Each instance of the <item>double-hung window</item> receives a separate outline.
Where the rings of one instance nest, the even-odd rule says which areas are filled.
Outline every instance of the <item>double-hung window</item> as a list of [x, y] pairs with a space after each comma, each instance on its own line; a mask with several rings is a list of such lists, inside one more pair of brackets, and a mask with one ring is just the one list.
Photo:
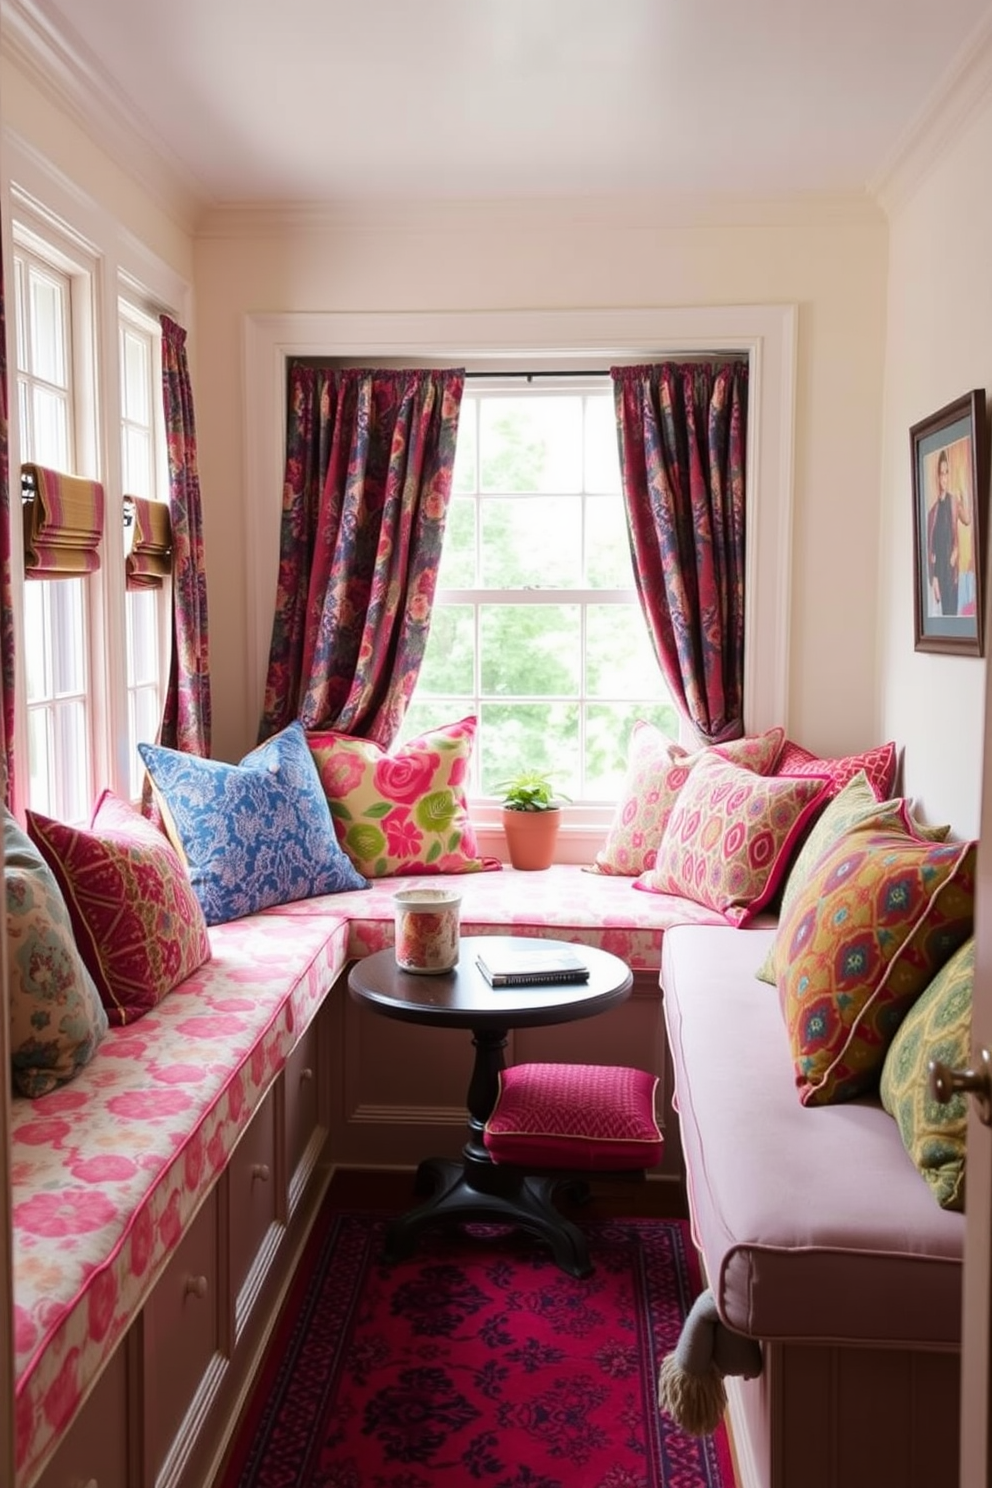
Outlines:
[[[92, 456], [94, 399], [82, 389], [90, 352], [92, 278], [83, 266], [19, 233], [15, 246], [14, 269], [18, 416], [21, 458], [68, 474], [78, 473]], [[90, 649], [92, 597], [91, 576], [30, 580], [24, 583], [23, 636], [29, 767], [28, 798], [34, 809], [72, 821], [84, 819], [90, 809], [94, 766], [91, 738], [92, 654]]]
[[[161, 389], [161, 338], [159, 324], [130, 300], [120, 299], [118, 324], [122, 455], [121, 459], [122, 483], [125, 499], [165, 500], [167, 482]], [[167, 645], [169, 584], [158, 587], [128, 587], [125, 595], [129, 790], [132, 800], [140, 796], [144, 771], [137, 749], [138, 742], [154, 742], [161, 717]], [[135, 523], [133, 504], [125, 506], [131, 541]]]
[[479, 718], [470, 793], [481, 798], [498, 795], [500, 782], [524, 770], [550, 771], [556, 788], [574, 802], [607, 804], [619, 794], [632, 724], [644, 717], [677, 738], [678, 717], [655, 659], [636, 593], [622, 497], [612, 387], [606, 373], [592, 376], [469, 377], [461, 406], [452, 494], [426, 655], [403, 727], [403, 738], [469, 712]]

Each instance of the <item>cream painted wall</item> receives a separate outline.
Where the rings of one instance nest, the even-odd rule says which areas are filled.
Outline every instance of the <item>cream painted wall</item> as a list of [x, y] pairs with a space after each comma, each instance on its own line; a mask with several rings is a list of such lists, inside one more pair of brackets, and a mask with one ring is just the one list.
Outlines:
[[988, 188], [992, 143], [992, 98], [988, 99], [907, 199], [891, 211], [882, 498], [882, 532], [879, 595], [879, 662], [882, 732], [905, 745], [904, 784], [906, 791], [919, 797], [930, 820], [948, 820], [961, 836], [979, 835], [986, 663], [983, 659], [915, 652], [912, 574], [913, 537], [909, 427], [977, 386], [992, 395], [992, 198]]
[[799, 333], [792, 588], [789, 730], [809, 746], [833, 754], [878, 742], [880, 725], [874, 662], [876, 522], [881, 445], [887, 230], [882, 212], [859, 201], [804, 208], [742, 207], [720, 221], [683, 218], [678, 226], [641, 204], [524, 207], [489, 203], [461, 209], [421, 204], [367, 222], [356, 216], [281, 221], [217, 216], [197, 239], [195, 275], [200, 374], [196, 394], [209, 573], [215, 753], [234, 759], [252, 742], [241, 716], [246, 690], [245, 555], [238, 524], [243, 482], [243, 318], [252, 312], [501, 310], [798, 303]]

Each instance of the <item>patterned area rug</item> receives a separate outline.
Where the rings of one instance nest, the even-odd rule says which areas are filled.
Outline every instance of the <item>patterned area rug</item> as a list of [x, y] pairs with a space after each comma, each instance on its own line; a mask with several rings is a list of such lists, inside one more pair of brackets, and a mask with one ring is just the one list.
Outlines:
[[491, 1227], [423, 1236], [416, 1256], [392, 1266], [381, 1261], [384, 1215], [325, 1209], [307, 1250], [218, 1488], [625, 1488], [734, 1488], [734, 1475], [725, 1427], [709, 1438], [689, 1437], [657, 1410], [658, 1366], [677, 1341], [682, 1321], [702, 1285], [686, 1222], [660, 1219], [598, 1220], [583, 1224], [596, 1270], [584, 1281], [567, 1276], [540, 1245], [519, 1232]]

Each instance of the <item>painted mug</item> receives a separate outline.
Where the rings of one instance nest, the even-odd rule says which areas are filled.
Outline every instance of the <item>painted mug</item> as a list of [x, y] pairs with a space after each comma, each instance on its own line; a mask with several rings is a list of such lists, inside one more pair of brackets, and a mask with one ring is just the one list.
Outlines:
[[458, 962], [461, 895], [456, 889], [424, 889], [398, 890], [393, 896], [395, 916], [395, 951], [397, 964], [403, 971], [424, 974], [435, 974], [453, 969]]

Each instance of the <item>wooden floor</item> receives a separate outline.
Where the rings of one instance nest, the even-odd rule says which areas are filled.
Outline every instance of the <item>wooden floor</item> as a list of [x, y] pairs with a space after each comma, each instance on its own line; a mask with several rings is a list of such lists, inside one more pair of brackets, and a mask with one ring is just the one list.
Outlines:
[[[592, 1178], [588, 1200], [579, 1205], [570, 1204], [564, 1195], [557, 1201], [562, 1213], [570, 1217], [585, 1217], [591, 1219], [648, 1217], [685, 1218], [688, 1213], [683, 1189], [670, 1182], [627, 1178], [607, 1179]], [[411, 1171], [339, 1169], [335, 1172], [330, 1189], [331, 1201], [343, 1208], [380, 1208], [392, 1211], [401, 1211], [422, 1201], [413, 1189], [414, 1175]]]

